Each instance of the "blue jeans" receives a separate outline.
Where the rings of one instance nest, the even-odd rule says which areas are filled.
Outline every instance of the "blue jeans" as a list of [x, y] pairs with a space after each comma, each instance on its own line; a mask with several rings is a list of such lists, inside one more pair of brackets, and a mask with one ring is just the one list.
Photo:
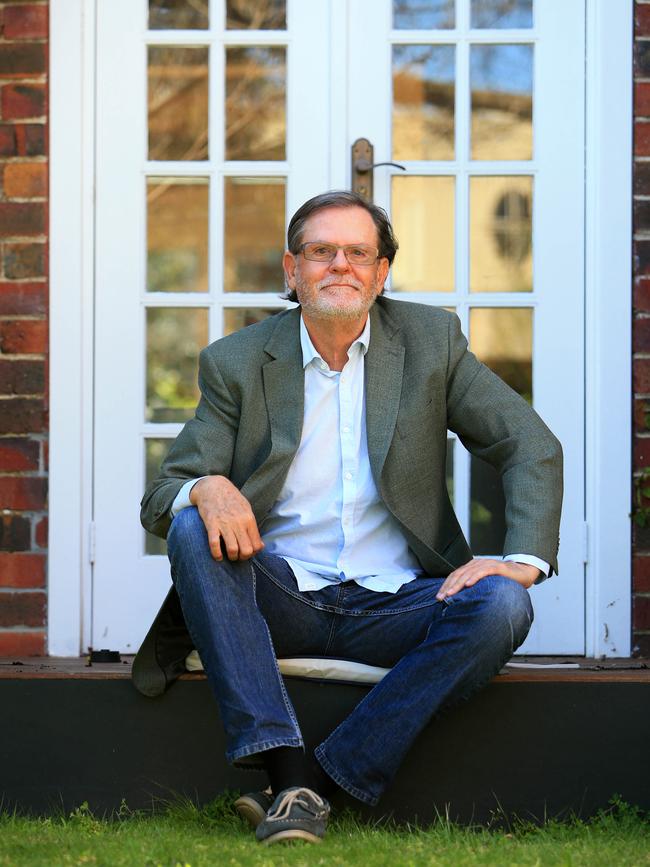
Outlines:
[[526, 637], [534, 616], [528, 592], [517, 583], [501, 576], [490, 576], [441, 603], [434, 597], [444, 578], [421, 577], [403, 586], [396, 594], [372, 592], [351, 582], [337, 583], [317, 591], [300, 593], [291, 568], [279, 557], [262, 553], [248, 561], [215, 561], [210, 553], [205, 529], [196, 507], [183, 509], [173, 520], [167, 541], [173, 577], [186, 622], [215, 695], [226, 732], [228, 760], [235, 763], [252, 756], [261, 767], [260, 752], [281, 746], [304, 747], [300, 730], [275, 658], [300, 655], [343, 658], [392, 669], [359, 703], [352, 712], [314, 751], [323, 769], [344, 790], [369, 805], [376, 804], [418, 734], [435, 714], [475, 692], [495, 675]]

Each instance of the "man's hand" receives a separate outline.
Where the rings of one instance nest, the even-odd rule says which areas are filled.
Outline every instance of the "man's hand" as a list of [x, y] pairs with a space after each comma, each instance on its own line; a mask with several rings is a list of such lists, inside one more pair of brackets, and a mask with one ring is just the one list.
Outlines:
[[229, 560], [248, 560], [264, 548], [250, 503], [225, 476], [209, 476], [199, 480], [191, 489], [190, 500], [197, 507], [207, 531], [211, 554], [215, 560], [221, 561], [225, 553]]
[[436, 598], [441, 601], [448, 597], [453, 596], [465, 587], [472, 586], [482, 579], [490, 575], [500, 575], [514, 580], [527, 589], [532, 586], [541, 573], [537, 567], [512, 561], [507, 561], [479, 558], [474, 558], [448, 575], [437, 594]]

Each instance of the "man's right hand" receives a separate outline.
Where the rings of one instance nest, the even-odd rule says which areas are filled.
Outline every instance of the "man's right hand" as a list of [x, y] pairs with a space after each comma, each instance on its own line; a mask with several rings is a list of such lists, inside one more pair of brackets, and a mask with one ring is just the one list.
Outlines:
[[190, 494], [190, 502], [197, 507], [207, 531], [211, 555], [217, 560], [221, 561], [225, 553], [229, 560], [248, 560], [264, 548], [250, 503], [225, 476], [208, 476], [199, 480], [192, 488]]

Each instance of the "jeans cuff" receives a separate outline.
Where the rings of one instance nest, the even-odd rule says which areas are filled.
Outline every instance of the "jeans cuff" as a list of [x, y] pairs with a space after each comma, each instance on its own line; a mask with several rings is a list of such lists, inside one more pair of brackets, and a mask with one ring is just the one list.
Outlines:
[[341, 788], [349, 794], [366, 804], [374, 806], [379, 802], [379, 796], [373, 796], [366, 793], [347, 781], [332, 764], [325, 754], [322, 744], [315, 749], [314, 754], [323, 769], [337, 784]]
[[[252, 757], [259, 753], [282, 746], [305, 748], [302, 738], [298, 737], [288, 737], [258, 742], [254, 744], [231, 751], [226, 752], [226, 757], [229, 763], [241, 767], [243, 763], [246, 767], [264, 767], [262, 759], [256, 760]], [[242, 760], [251, 756], [251, 761], [242, 763]]]

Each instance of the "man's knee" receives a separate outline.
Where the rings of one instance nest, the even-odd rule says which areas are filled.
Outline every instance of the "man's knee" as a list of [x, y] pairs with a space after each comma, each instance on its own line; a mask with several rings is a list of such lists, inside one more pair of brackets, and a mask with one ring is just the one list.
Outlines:
[[479, 582], [484, 585], [488, 616], [494, 621], [494, 625], [501, 624], [511, 630], [515, 646], [519, 646], [525, 638], [533, 622], [533, 609], [528, 591], [520, 584], [512, 579], [499, 575], [491, 575]]
[[168, 551], [170, 555], [175, 551], [186, 549], [192, 546], [207, 544], [207, 534], [202, 520], [196, 507], [192, 506], [180, 510], [173, 519], [167, 537]]

